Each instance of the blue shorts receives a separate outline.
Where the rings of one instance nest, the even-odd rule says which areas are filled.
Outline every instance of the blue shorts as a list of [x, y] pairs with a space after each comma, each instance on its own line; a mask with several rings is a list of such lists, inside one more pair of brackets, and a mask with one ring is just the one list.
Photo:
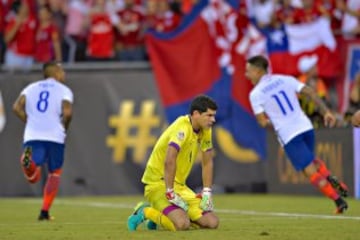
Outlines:
[[46, 163], [49, 172], [53, 172], [61, 168], [63, 164], [64, 160], [64, 148], [65, 148], [64, 144], [57, 143], [48, 141], [43, 141], [31, 140], [33, 141], [28, 141], [23, 144], [24, 148], [28, 146], [31, 147], [32, 151], [32, 158], [36, 165], [39, 166], [43, 165]]
[[294, 168], [298, 171], [300, 171], [306, 168], [315, 158], [314, 150], [315, 148], [315, 137], [314, 130], [310, 130], [299, 135], [292, 139], [291, 141], [284, 145], [284, 149], [288, 158], [289, 158]]

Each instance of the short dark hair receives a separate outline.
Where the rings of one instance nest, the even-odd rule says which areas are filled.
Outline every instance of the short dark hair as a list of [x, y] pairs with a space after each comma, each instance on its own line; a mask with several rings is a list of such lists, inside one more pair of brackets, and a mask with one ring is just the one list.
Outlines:
[[213, 110], [217, 110], [218, 107], [216, 103], [213, 99], [206, 95], [199, 95], [193, 99], [190, 106], [189, 112], [191, 115], [194, 111], [198, 111], [201, 113], [205, 112], [209, 109]]
[[256, 55], [258, 56], [254, 56], [248, 59], [247, 62], [254, 66], [263, 70], [266, 72], [267, 72], [269, 63], [268, 64], [268, 60], [265, 57], [261, 55]]
[[43, 69], [43, 74], [45, 78], [53, 77], [54, 75], [54, 71], [55, 73], [56, 68], [58, 68], [60, 63], [57, 61], [50, 61], [43, 64], [43, 66], [42, 71]]

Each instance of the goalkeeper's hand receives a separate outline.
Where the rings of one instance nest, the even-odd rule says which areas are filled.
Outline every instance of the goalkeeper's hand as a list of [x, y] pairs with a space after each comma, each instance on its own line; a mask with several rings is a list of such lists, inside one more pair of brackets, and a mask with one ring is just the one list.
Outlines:
[[189, 207], [187, 202], [186, 202], [176, 193], [175, 193], [173, 189], [167, 189], [166, 194], [166, 198], [167, 198], [169, 202], [181, 208], [185, 211], [187, 212]]
[[201, 198], [200, 204], [200, 208], [205, 211], [212, 211], [214, 208], [214, 206], [212, 198], [212, 192], [210, 188], [206, 187], [205, 187], [200, 194], [197, 195], [197, 197]]

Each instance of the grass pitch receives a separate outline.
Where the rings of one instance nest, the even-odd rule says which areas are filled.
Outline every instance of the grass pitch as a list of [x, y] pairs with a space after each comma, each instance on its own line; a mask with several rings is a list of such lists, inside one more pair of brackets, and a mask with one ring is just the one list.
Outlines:
[[229, 195], [215, 195], [214, 199], [217, 213], [220, 219], [220, 227], [216, 230], [192, 230], [180, 232], [170, 232], [162, 230], [148, 231], [142, 224], [136, 232], [128, 232], [126, 225], [127, 218], [138, 201], [142, 200], [142, 196], [96, 197], [60, 197], [56, 199], [52, 209], [51, 214], [55, 216], [55, 220], [50, 222], [38, 222], [37, 218], [41, 204], [41, 198], [0, 198], [0, 240], [13, 240], [22, 239], [33, 240], [82, 239], [90, 240], [94, 239], [101, 240], [114, 239], [118, 240], [137, 239], [154, 240], [165, 239], [184, 239], [228, 240], [232, 239], [257, 240], [341, 240], [360, 240], [360, 200], [348, 199], [349, 209], [344, 215], [337, 215], [331, 214], [335, 208], [333, 203], [324, 197], [287, 196], [279, 195], [252, 195], [233, 194]]

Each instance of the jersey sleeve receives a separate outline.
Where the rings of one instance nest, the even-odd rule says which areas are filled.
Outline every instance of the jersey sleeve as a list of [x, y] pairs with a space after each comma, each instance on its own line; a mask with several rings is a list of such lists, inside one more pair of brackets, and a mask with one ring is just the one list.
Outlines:
[[206, 151], [211, 150], [213, 148], [212, 137], [212, 129], [209, 129], [204, 131], [204, 134], [201, 140], [200, 147], [201, 151], [205, 152]]
[[68, 102], [73, 103], [74, 99], [73, 93], [72, 92], [69, 88], [65, 87], [63, 100], [70, 101]]
[[27, 86], [20, 92], [20, 97], [22, 95], [27, 96], [28, 95], [31, 88], [33, 84], [31, 84]]
[[250, 93], [250, 102], [253, 112], [255, 115], [261, 113], [265, 111], [263, 107], [262, 101], [260, 97], [258, 96], [257, 92], [254, 92], [254, 91]]
[[174, 147], [179, 151], [183, 146], [185, 144], [186, 140], [189, 136], [189, 131], [181, 125], [179, 126], [174, 128], [172, 132], [170, 134], [169, 141], [169, 145], [173, 146]]
[[293, 77], [288, 77], [288, 79], [286, 80], [288, 84], [288, 85], [292, 86], [293, 90], [294, 88], [297, 93], [299, 93], [302, 89], [306, 85], [297, 79]]

